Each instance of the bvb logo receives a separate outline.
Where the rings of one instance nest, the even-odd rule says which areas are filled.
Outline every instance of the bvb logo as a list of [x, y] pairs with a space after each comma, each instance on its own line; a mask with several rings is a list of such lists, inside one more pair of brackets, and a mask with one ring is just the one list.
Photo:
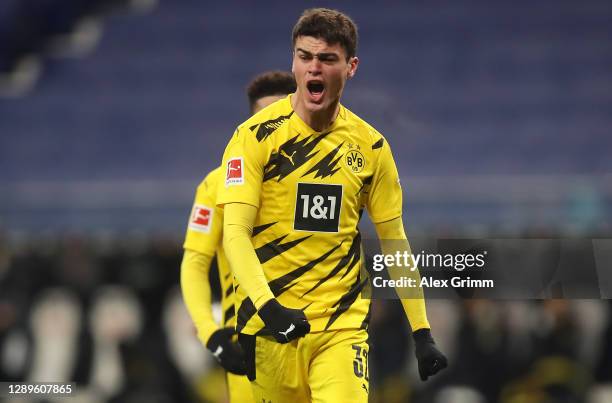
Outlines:
[[365, 159], [363, 155], [359, 151], [355, 150], [351, 150], [346, 153], [345, 158], [346, 165], [355, 173], [358, 173], [362, 171], [365, 165]]

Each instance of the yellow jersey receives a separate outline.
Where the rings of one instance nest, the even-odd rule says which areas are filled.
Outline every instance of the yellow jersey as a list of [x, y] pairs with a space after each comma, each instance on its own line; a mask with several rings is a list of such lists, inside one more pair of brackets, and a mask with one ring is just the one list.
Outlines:
[[224, 178], [224, 170], [220, 166], [209, 173], [198, 186], [191, 214], [183, 247], [208, 256], [212, 258], [216, 253], [221, 289], [222, 327], [232, 327], [236, 324], [233, 287], [233, 277], [231, 273], [229, 264], [222, 248], [223, 210], [216, 206], [218, 185]]
[[[389, 145], [381, 134], [342, 105], [332, 126], [322, 132], [313, 131], [294, 111], [289, 96], [265, 108], [239, 126], [226, 148], [223, 159], [224, 177], [219, 183], [217, 206], [236, 202], [249, 204], [258, 208], [252, 241], [272, 293], [283, 306], [303, 309], [311, 325], [311, 332], [351, 328], [368, 328], [370, 301], [359, 297], [368, 280], [360, 272], [363, 259], [358, 224], [364, 207], [375, 224], [400, 217], [402, 212], [402, 194], [398, 174]], [[251, 300], [241, 287], [236, 285], [237, 330], [247, 334], [267, 334]]]

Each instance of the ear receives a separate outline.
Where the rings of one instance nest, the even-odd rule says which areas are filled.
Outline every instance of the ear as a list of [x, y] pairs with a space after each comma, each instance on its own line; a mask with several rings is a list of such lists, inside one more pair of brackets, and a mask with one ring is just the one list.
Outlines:
[[294, 75], [295, 77], [295, 52], [292, 52], [292, 56], [291, 71]]
[[356, 73], [359, 62], [359, 59], [356, 57], [352, 57], [349, 61], [349, 69], [347, 74], [347, 78], [352, 78]]

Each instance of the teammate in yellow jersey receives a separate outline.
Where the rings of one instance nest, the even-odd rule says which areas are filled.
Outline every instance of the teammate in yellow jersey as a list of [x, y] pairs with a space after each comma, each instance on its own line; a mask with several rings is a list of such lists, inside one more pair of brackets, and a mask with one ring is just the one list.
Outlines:
[[[220, 183], [217, 204], [224, 207], [224, 248], [237, 282], [237, 327], [240, 343], [246, 355], [247, 372], [256, 402], [368, 402], [367, 335], [370, 303], [359, 294], [369, 280], [359, 271], [363, 259], [358, 224], [363, 208], [367, 210], [381, 240], [401, 240], [409, 249], [402, 223], [402, 194], [398, 174], [389, 145], [381, 134], [342, 105], [340, 100], [346, 81], [355, 75], [359, 61], [356, 55], [357, 31], [352, 19], [337, 11], [326, 9], [305, 10], [293, 29], [293, 71], [297, 84], [296, 92], [260, 111], [238, 127], [224, 152], [225, 179]], [[420, 375], [423, 380], [447, 366], [446, 358], [434, 347], [421, 290], [418, 298], [401, 300], [413, 330]]]
[[[233, 279], [222, 246], [223, 210], [215, 207], [217, 194], [218, 182], [223, 181], [225, 172], [220, 167], [208, 174], [198, 187], [188, 226], [184, 247], [185, 251], [181, 269], [181, 286], [184, 299], [197, 330], [199, 339], [209, 349], [224, 368], [228, 371], [227, 378], [230, 402], [245, 403], [254, 401], [248, 380], [244, 375], [246, 370], [243, 352], [234, 340], [236, 321], [234, 304]], [[296, 85], [292, 74], [288, 72], [273, 71], [264, 73], [256, 77], [247, 88], [251, 114], [255, 113], [272, 103], [295, 91]], [[213, 320], [211, 305], [211, 294], [209, 282], [209, 273], [211, 262], [216, 253], [222, 293], [221, 305], [223, 314], [221, 327]]]

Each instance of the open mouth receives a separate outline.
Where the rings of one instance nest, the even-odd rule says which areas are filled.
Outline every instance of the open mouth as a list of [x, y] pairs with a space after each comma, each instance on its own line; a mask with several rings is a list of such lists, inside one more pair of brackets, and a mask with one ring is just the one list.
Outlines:
[[322, 81], [311, 81], [307, 83], [307, 88], [310, 94], [314, 101], [319, 101], [324, 93], [325, 87]]

